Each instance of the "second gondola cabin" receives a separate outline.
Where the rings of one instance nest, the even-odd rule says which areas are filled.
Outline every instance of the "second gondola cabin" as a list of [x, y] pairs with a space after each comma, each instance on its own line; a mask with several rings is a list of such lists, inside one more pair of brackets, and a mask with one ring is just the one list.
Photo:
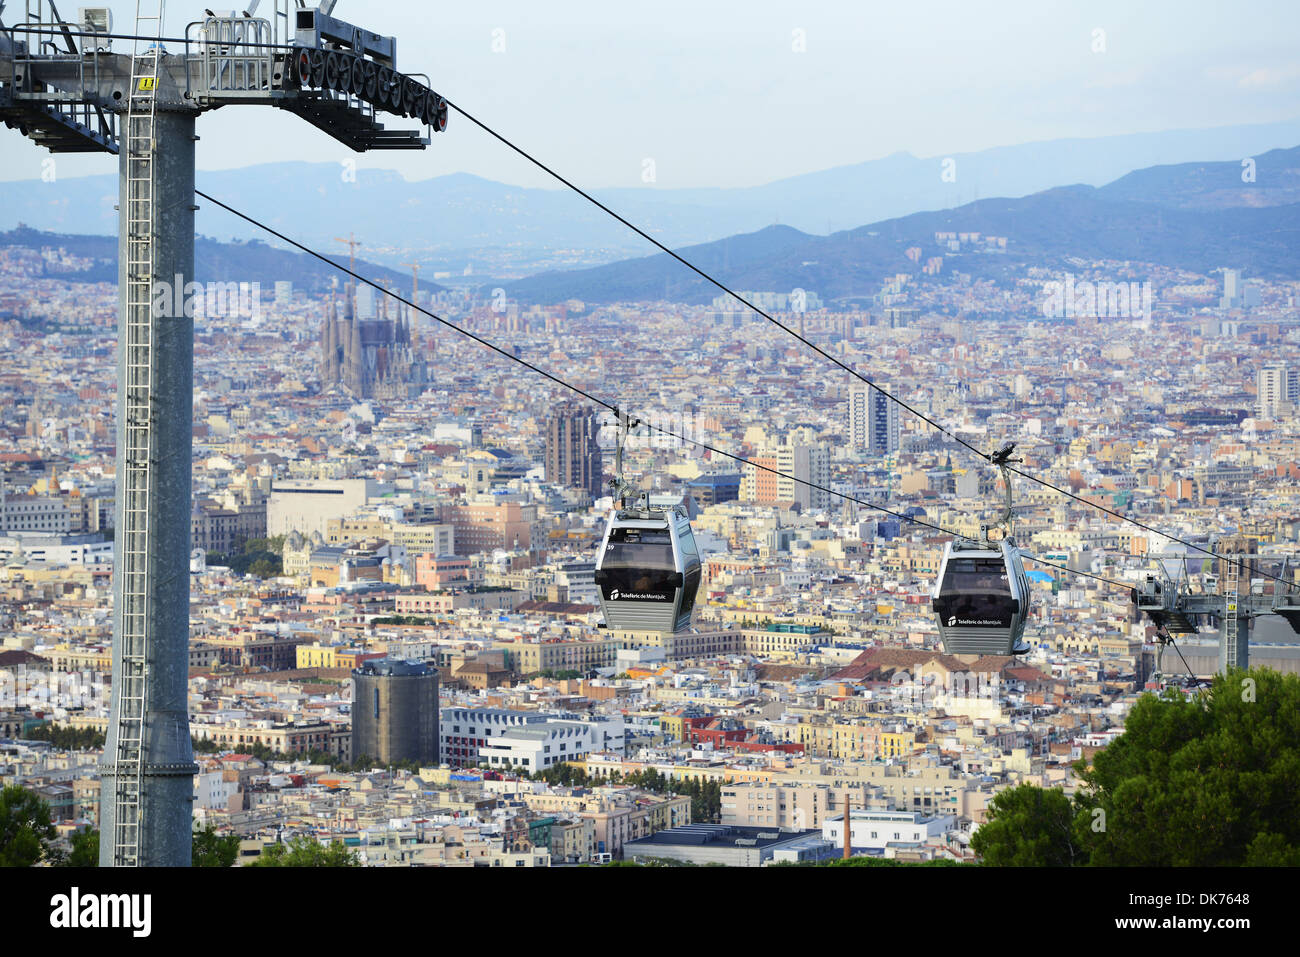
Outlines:
[[685, 508], [675, 504], [664, 508], [620, 508], [611, 513], [596, 562], [594, 578], [607, 628], [620, 631], [648, 631], [670, 633], [689, 627], [701, 577], [701, 561]]
[[1030, 587], [1019, 551], [1011, 541], [977, 543], [959, 540], [946, 544], [933, 596], [932, 607], [937, 616], [941, 642], [947, 654], [1004, 655], [1023, 654], [1030, 649], [1022, 638], [1030, 608]]

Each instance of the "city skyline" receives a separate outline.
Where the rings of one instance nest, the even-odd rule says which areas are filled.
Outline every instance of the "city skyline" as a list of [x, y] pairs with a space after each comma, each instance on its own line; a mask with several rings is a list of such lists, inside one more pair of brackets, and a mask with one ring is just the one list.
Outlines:
[[[1288, 242], [1300, 210], [1300, 147], [1130, 168], [1100, 187], [1058, 181], [1077, 168], [1053, 146], [1040, 189], [937, 209], [933, 186], [972, 180], [968, 158], [900, 169], [896, 216], [821, 236], [773, 225], [672, 250], [650, 205], [619, 216], [578, 194], [530, 219], [542, 191], [498, 192], [427, 215], [410, 183], [321, 156], [244, 191], [193, 180], [194, 120], [206, 103], [273, 102], [295, 132], [268, 146], [306, 151], [323, 128], [354, 145], [399, 149], [406, 169], [446, 155], [482, 166], [464, 121], [427, 137], [392, 129], [394, 115], [435, 116], [469, 69], [492, 91], [540, 76], [506, 111], [537, 150], [564, 138], [534, 108], [539, 99], [627, 111], [557, 153], [582, 184], [637, 137], [661, 132], [638, 107], [700, 90], [658, 152], [635, 160], [645, 187], [730, 171], [733, 188], [760, 171], [861, 148], [867, 136], [1011, 136], [1050, 111], [1061, 128], [1098, 116], [1264, 115], [1300, 84], [1300, 66], [1279, 37], [1300, 12], [1261, 2], [1274, 28], [1176, 11], [1174, 7], [1014, 8], [1000, 19], [945, 3], [921, 13], [834, 5], [789, 28], [776, 5], [703, 9], [690, 22], [578, 4], [557, 13], [507, 4], [485, 55], [466, 40], [482, 14], [457, 7], [445, 21], [393, 4], [364, 24], [401, 37], [401, 74], [388, 41], [298, 10], [307, 50], [208, 70], [208, 59], [111, 57], [102, 68], [130, 91], [60, 94], [81, 68], [48, 50], [29, 65], [0, 34], [0, 61], [31, 69], [31, 95], [0, 86], [0, 111], [40, 146], [103, 146], [94, 127], [70, 127], [44, 106], [121, 111], [119, 239], [15, 229], [0, 247], [0, 818], [20, 836], [0, 847], [0, 863], [45, 865], [271, 867], [938, 866], [961, 889], [1005, 867], [1274, 867], [1300, 864], [1295, 803], [1257, 797], [1300, 793], [1300, 306], [1300, 263]], [[355, 270], [410, 208], [417, 228], [472, 234], [510, 281], [386, 247], [403, 272], [368, 280]], [[719, 123], [716, 102], [741, 93], [778, 108], [817, 98], [765, 141]], [[299, 261], [261, 244], [197, 242], [200, 207], [296, 245]], [[1249, 927], [1257, 910], [1231, 885], [1194, 918], [1197, 928]], [[1170, 902], [1134, 894], [1089, 906], [1086, 920], [1115, 929]], [[260, 21], [207, 13], [205, 57], [235, 35]], [[752, 76], [736, 66], [774, 32], [791, 46]], [[330, 219], [332, 189], [353, 188], [371, 218]], [[808, 133], [851, 104], [865, 122], [821, 142]], [[639, 259], [595, 233], [557, 233], [566, 220], [660, 250]], [[425, 85], [406, 51], [457, 50]], [[223, 111], [198, 127], [216, 143], [231, 135]], [[61, 161], [37, 202], [76, 181]], [[312, 221], [283, 201], [302, 193], [324, 216]], [[836, 65], [813, 76], [823, 32]], [[997, 156], [1022, 176], [1033, 151]], [[680, 162], [707, 127], [713, 148]], [[66, 927], [75, 886], [50, 917]], [[268, 128], [250, 112], [245, 145]]]

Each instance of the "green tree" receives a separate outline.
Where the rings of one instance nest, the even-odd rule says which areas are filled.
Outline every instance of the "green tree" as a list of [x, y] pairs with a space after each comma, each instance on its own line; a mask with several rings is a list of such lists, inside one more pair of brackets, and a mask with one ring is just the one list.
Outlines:
[[1269, 832], [1262, 832], [1256, 836], [1246, 850], [1245, 865], [1252, 867], [1300, 867], [1300, 847], [1288, 843], [1282, 835]]
[[51, 822], [49, 805], [37, 795], [17, 785], [9, 785], [0, 792], [0, 867], [30, 867], [43, 859], [56, 861], [59, 857], [55, 844], [55, 831]]
[[986, 822], [976, 831], [972, 839], [972, 847], [985, 863], [996, 866], [1081, 866], [1087, 863], [1087, 851], [1076, 841], [1075, 830], [1076, 809], [1061, 788], [1045, 789], [1027, 784], [998, 793], [989, 803]]
[[57, 750], [72, 750], [103, 749], [105, 741], [105, 734], [92, 728], [77, 728], [45, 722], [30, 729], [25, 736], [30, 740], [47, 741]]
[[262, 761], [267, 762], [278, 760], [290, 760], [261, 742], [252, 742], [254, 743], [237, 745], [234, 749], [234, 753], [248, 754]]
[[717, 780], [709, 780], [702, 785], [699, 800], [698, 817], [693, 816], [698, 812], [693, 802], [692, 810], [693, 820], [716, 823], [720, 820], [722, 789], [722, 783]]
[[249, 567], [249, 573], [259, 578], [265, 578], [276, 577], [280, 575], [282, 569], [280, 563], [270, 560], [264, 558], [260, 558], [252, 563]]
[[1125, 733], [1096, 755], [1092, 768], [1079, 769], [1084, 786], [1077, 800], [1091, 825], [1086, 830], [1092, 846], [1091, 862], [1096, 865], [1179, 866], [1232, 866], [1295, 862], [1300, 855], [1300, 675], [1283, 675], [1265, 668], [1217, 676], [1209, 690], [1189, 699], [1176, 691], [1140, 699], [1126, 719]]
[[1141, 697], [1127, 716], [1124, 734], [1096, 754], [1091, 767], [1075, 764], [1082, 785], [1072, 803], [1060, 790], [1042, 791], [1027, 785], [999, 794], [990, 805], [989, 821], [976, 832], [971, 845], [987, 864], [1089, 864], [1095, 866], [1300, 866], [1300, 676], [1256, 669], [1217, 677], [1209, 690], [1190, 698], [1175, 690]]
[[97, 867], [99, 863], [100, 832], [93, 828], [87, 828], [73, 835], [70, 842], [71, 849], [67, 856], [60, 862], [63, 866], [82, 867]]
[[641, 857], [636, 860], [615, 860], [599, 866], [608, 867], [695, 867], [700, 866], [690, 861], [669, 858], [647, 857]]
[[377, 764], [376, 760], [363, 752], [351, 763], [351, 770], [355, 772], [363, 772], [372, 770]]
[[252, 554], [269, 552], [278, 556], [282, 554], [286, 538], [284, 534], [265, 538], [256, 538], [245, 541], [242, 550], [245, 554]]
[[276, 536], [269, 539], [250, 539], [243, 544], [242, 548], [229, 554], [212, 551], [207, 552], [207, 564], [227, 566], [235, 573], [241, 575], [249, 573], [263, 577], [275, 577], [282, 573], [282, 554], [284, 543], [284, 536]]
[[239, 856], [240, 840], [236, 834], [220, 836], [210, 824], [200, 830], [194, 831], [192, 837], [192, 867], [232, 867]]
[[564, 763], [537, 771], [534, 775], [535, 779], [541, 780], [553, 786], [568, 787], [584, 787], [594, 783], [582, 767]]
[[339, 842], [334, 842], [327, 847], [306, 835], [292, 839], [288, 844], [278, 843], [267, 848], [250, 866], [281, 867], [351, 867], [360, 866], [360, 861], [356, 853]]

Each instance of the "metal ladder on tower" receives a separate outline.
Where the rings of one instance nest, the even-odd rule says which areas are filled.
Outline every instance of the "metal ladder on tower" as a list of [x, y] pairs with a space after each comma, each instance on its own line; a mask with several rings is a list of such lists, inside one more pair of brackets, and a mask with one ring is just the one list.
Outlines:
[[[123, 503], [117, 573], [122, 576], [119, 645], [120, 676], [115, 763], [114, 866], [133, 867], [141, 864], [142, 807], [149, 637], [150, 490], [153, 458], [153, 303], [155, 223], [155, 125], [164, 0], [137, 0], [136, 25], [125, 134], [127, 195], [126, 207], [127, 227], [125, 318], [121, 347], [124, 351], [124, 470], [118, 481]], [[156, 39], [141, 50], [150, 33]]]
[[1239, 558], [1229, 558], [1229, 566], [1228, 573], [1225, 577], [1225, 603], [1224, 632], [1226, 643], [1225, 666], [1230, 669], [1238, 666], [1237, 628], [1238, 620], [1238, 598], [1241, 563]]

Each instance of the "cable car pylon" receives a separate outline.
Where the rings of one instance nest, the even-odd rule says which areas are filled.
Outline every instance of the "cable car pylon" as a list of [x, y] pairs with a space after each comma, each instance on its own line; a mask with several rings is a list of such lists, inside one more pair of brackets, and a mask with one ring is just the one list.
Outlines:
[[[1249, 648], [1254, 619], [1263, 615], [1280, 615], [1300, 635], [1300, 587], [1287, 576], [1291, 569], [1289, 558], [1284, 559], [1280, 576], [1274, 576], [1273, 593], [1266, 595], [1264, 579], [1248, 580], [1244, 593], [1240, 586], [1241, 556], [1228, 558], [1220, 574], [1202, 573], [1200, 592], [1192, 592], [1186, 553], [1151, 553], [1146, 557], [1157, 560], [1159, 574], [1150, 573], [1131, 590], [1131, 598], [1138, 612], [1150, 619], [1157, 629], [1157, 643], [1162, 633], [1198, 635], [1202, 621], [1217, 622], [1219, 632], [1218, 673], [1226, 674], [1231, 670], [1249, 668]], [[1161, 560], [1178, 559], [1183, 562], [1177, 577], [1171, 577]]]
[[[119, 176], [118, 335], [113, 670], [109, 722], [101, 782], [101, 866], [186, 866], [190, 864], [194, 765], [187, 704], [194, 311], [199, 287], [194, 275], [196, 118], [204, 112], [235, 105], [273, 106], [292, 113], [353, 149], [423, 149], [445, 127], [446, 103], [424, 84], [396, 71], [395, 39], [332, 17], [334, 0], [317, 4], [275, 0], [271, 19], [252, 16], [257, 4], [241, 15], [212, 13], [189, 24], [182, 38], [164, 35], [165, 0], [137, 0], [132, 53], [114, 53], [96, 7], [82, 12], [76, 32], [47, 0], [27, 0], [19, 22], [0, 25], [0, 121], [52, 152], [105, 152], [117, 155]], [[391, 129], [379, 121], [383, 112], [418, 118], [427, 129]], [[324, 60], [331, 60], [333, 86], [323, 87]], [[61, 35], [66, 52], [49, 39]]]

